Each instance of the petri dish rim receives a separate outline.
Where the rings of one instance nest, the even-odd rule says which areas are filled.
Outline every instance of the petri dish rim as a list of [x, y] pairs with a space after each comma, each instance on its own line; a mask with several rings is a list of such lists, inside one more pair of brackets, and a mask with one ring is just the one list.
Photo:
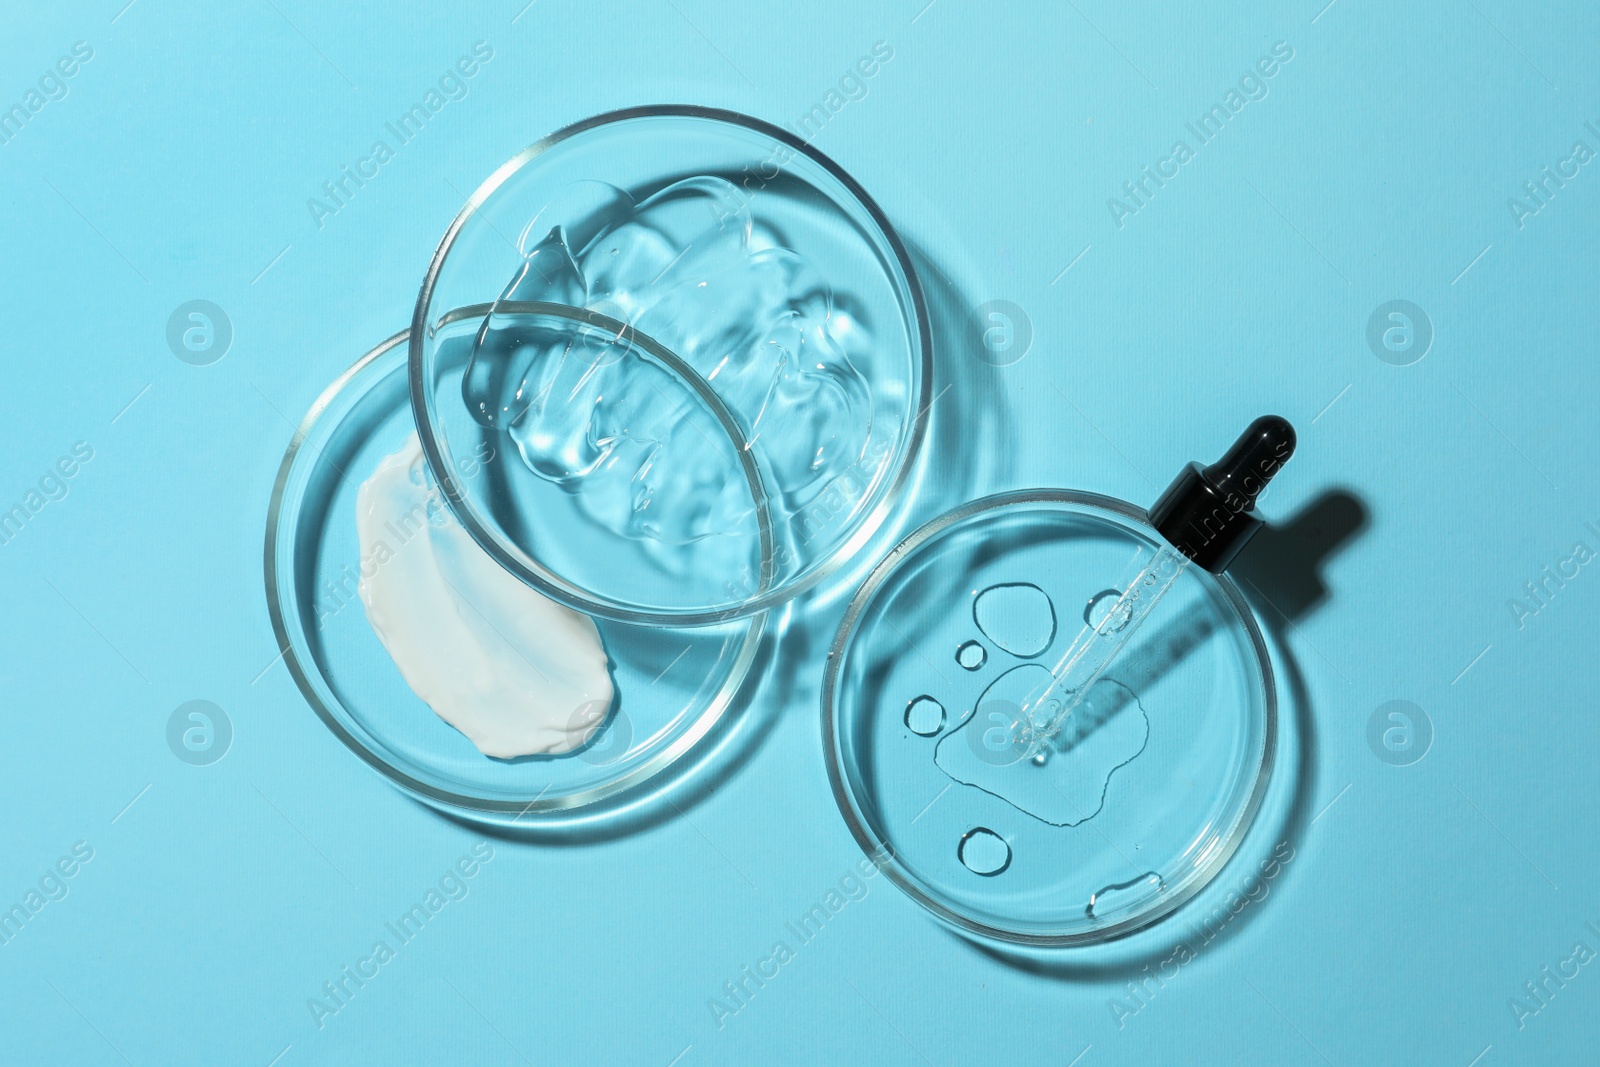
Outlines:
[[1149, 522], [1145, 510], [1116, 498], [1082, 491], [1042, 488], [994, 494], [965, 504], [933, 519], [907, 536], [876, 564], [849, 603], [828, 652], [822, 685], [821, 710], [824, 756], [830, 787], [843, 819], [861, 850], [906, 894], [952, 928], [986, 939], [1037, 948], [1067, 948], [1101, 944], [1129, 936], [1153, 926], [1186, 903], [1211, 883], [1242, 844], [1265, 799], [1276, 755], [1278, 701], [1269, 651], [1252, 612], [1233, 580], [1225, 574], [1215, 576], [1225, 603], [1238, 620], [1258, 664], [1263, 713], [1263, 743], [1248, 794], [1227, 830], [1202, 851], [1197, 872], [1171, 893], [1163, 895], [1157, 905], [1121, 921], [1085, 932], [1056, 934], [1006, 928], [979, 921], [935, 897], [894, 858], [893, 844], [878, 835], [858, 808], [846, 779], [835, 722], [835, 692], [844, 658], [863, 613], [886, 580], [909, 555], [947, 529], [973, 516], [1002, 508], [1032, 504], [1058, 504], [1099, 511], [1141, 523]]
[[[473, 796], [436, 787], [416, 778], [387, 761], [355, 735], [326, 703], [311, 678], [320, 668], [302, 660], [293, 635], [299, 632], [298, 613], [286, 612], [282, 599], [279, 554], [290, 546], [281, 543], [298, 518], [298, 509], [285, 510], [285, 504], [297, 501], [287, 490], [321, 417], [367, 368], [409, 340], [409, 328], [386, 338], [346, 369], [321, 392], [298, 423], [275, 476], [265, 527], [263, 575], [269, 616], [282, 657], [303, 698], [331, 733], [373, 770], [416, 799], [447, 812], [490, 818], [509, 816], [528, 827], [588, 816], [604, 801], [626, 802], [628, 795], [686, 755], [723, 719], [739, 692], [749, 682], [767, 624], [767, 612], [751, 616], [724, 681], [689, 728], [646, 761], [621, 777], [580, 792], [526, 803]], [[487, 315], [490, 304], [470, 305], [447, 314], [456, 320]], [[581, 309], [560, 309], [576, 317], [593, 318]]]
[[[921, 284], [904, 243], [877, 203], [839, 164], [787, 130], [740, 112], [698, 105], [678, 104], [637, 106], [605, 112], [568, 125], [531, 144], [494, 171], [469, 197], [438, 243], [421, 285], [408, 334], [408, 369], [412, 407], [424, 456], [452, 512], [475, 541], [512, 573], [541, 592], [577, 610], [618, 621], [644, 624], [690, 626], [714, 624], [764, 612], [794, 599], [840, 569], [883, 525], [909, 486], [927, 432], [934, 374], [932, 327]], [[878, 500], [828, 558], [797, 579], [759, 591], [739, 604], [715, 609], [643, 609], [590, 593], [503, 543], [490, 524], [482, 520], [453, 475], [431, 413], [432, 399], [424, 340], [439, 324], [428, 321], [435, 289], [458, 234], [486, 202], [520, 169], [565, 141], [596, 128], [642, 118], [689, 118], [724, 123], [768, 137], [808, 158], [841, 184], [865, 213], [889, 249], [903, 277], [914, 325], [918, 379], [903, 451]]]

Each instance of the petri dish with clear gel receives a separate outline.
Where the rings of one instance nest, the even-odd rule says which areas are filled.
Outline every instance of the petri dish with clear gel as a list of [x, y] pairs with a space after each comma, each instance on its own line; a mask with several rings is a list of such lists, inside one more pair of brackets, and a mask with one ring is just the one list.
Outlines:
[[[500, 168], [472, 196], [434, 253], [416, 305], [407, 352], [415, 428], [446, 503], [472, 538], [504, 568], [550, 598], [589, 615], [638, 624], [702, 625], [749, 617], [789, 600], [836, 569], [878, 529], [902, 493], [922, 442], [931, 390], [931, 339], [923, 297], [906, 250], [872, 199], [836, 164], [785, 130], [732, 112], [687, 106], [640, 108], [593, 117], [540, 140]], [[746, 445], [730, 450], [728, 436], [674, 421], [646, 361], [622, 360], [596, 329], [648, 339], [719, 396]], [[461, 478], [460, 461], [482, 452], [483, 478]], [[579, 309], [580, 317], [549, 318], [552, 305]], [[476, 319], [457, 313], [468, 305], [486, 308]], [[748, 491], [752, 467], [761, 491]]]
[[1264, 796], [1275, 752], [1277, 700], [1266, 647], [1250, 611], [1229, 577], [1188, 566], [1046, 747], [1019, 748], [1010, 727], [1017, 708], [1050, 679], [1052, 666], [1085, 626], [1104, 628], [1122, 593], [1114, 584], [1147, 562], [1166, 545], [1138, 507], [1111, 498], [1059, 490], [1036, 490], [991, 496], [945, 514], [910, 535], [877, 565], [850, 604], [830, 652], [823, 689], [824, 746], [833, 793], [853, 836], [903, 890], [945, 922], [971, 935], [1030, 946], [1072, 946], [1104, 942], [1143, 929], [1175, 910], [1214, 877], [1239, 845]]
[[[358, 587], [410, 552], [421, 525], [386, 528], [376, 549], [364, 550], [358, 535], [357, 501], [363, 482], [416, 433], [409, 393], [406, 331], [371, 350], [326, 389], [302, 421], [281, 464], [269, 510], [265, 549], [266, 592], [274, 631], [291, 674], [311, 707], [334, 736], [379, 773], [423, 803], [476, 821], [532, 829], [576, 824], [610, 816], [642, 795], [728, 716], [752, 678], [766, 621], [765, 614], [694, 628], [655, 627], [595, 618], [615, 699], [579, 748], [558, 754], [491, 759], [412, 691], [370, 623]], [[670, 355], [616, 324], [571, 307], [527, 310], [536, 327], [556, 330], [620, 363], [638, 360], [637, 376], [652, 381], [662, 412], [734, 454], [744, 446], [725, 410], [697, 376], [675, 374]], [[465, 487], [495, 476], [487, 446], [455, 454], [453, 476]], [[752, 467], [743, 487], [759, 556], [769, 516]], [[432, 479], [425, 520], [435, 526], [454, 522]], [[440, 316], [441, 325], [483, 321], [487, 305]]]

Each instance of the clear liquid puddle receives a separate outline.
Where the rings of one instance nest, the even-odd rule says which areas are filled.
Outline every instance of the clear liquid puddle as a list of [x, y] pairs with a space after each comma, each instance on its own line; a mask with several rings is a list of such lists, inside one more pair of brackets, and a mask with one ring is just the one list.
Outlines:
[[[1036, 699], [1051, 684], [1050, 670], [1035, 662], [1015, 667], [996, 678], [980, 696], [973, 712], [937, 742], [935, 764], [955, 781], [987, 791], [1025, 813], [1051, 825], [1076, 826], [1101, 812], [1113, 774], [1143, 752], [1149, 737], [1149, 718], [1135, 695], [1119, 683], [1102, 678], [1095, 685], [1044, 750], [1034, 751], [1033, 731], [1054, 718], [1054, 702]], [[1024, 720], [1022, 709], [1027, 708], [1031, 723]]]
[[961, 667], [969, 671], [975, 671], [983, 667], [988, 657], [986, 649], [977, 641], [967, 641], [958, 647], [956, 654], [956, 660]]
[[1051, 646], [1056, 630], [1056, 618], [1052, 602], [1042, 589], [1030, 583], [1009, 583], [991, 586], [977, 595], [973, 607], [974, 622], [982, 633], [997, 647], [1019, 658], [1028, 659], [1038, 656]]
[[1107, 886], [1092, 894], [1085, 909], [1085, 913], [1090, 919], [1106, 917], [1120, 910], [1130, 910], [1137, 907], [1152, 894], [1164, 892], [1166, 888], [1164, 881], [1158, 873], [1152, 871], [1128, 881]]
[[975, 827], [962, 836], [957, 847], [958, 858], [967, 869], [980, 876], [993, 877], [1005, 871], [1012, 861], [1012, 848], [998, 833], [985, 827]]
[[934, 736], [943, 728], [945, 720], [945, 709], [942, 704], [930, 696], [925, 695], [916, 698], [907, 705], [904, 718], [906, 726], [915, 734], [926, 737]]

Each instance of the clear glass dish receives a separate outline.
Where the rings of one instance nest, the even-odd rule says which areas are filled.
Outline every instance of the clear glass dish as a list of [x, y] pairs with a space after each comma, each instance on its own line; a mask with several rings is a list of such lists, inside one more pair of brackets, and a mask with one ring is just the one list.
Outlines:
[[[837, 568], [878, 529], [905, 486], [924, 434], [932, 377], [931, 338], [921, 290], [903, 244], [868, 195], [835, 163], [778, 127], [730, 112], [685, 106], [631, 109], [590, 118], [541, 140], [505, 164], [477, 190], [441, 240], [419, 294], [408, 342], [411, 396], [423, 450], [451, 509], [471, 536], [506, 568], [540, 591], [587, 614], [633, 623], [699, 625], [756, 614], [790, 599]], [[528, 321], [530, 293], [534, 303], [577, 305], [657, 342], [723, 397], [749, 443], [748, 457], [725, 456], [631, 397], [620, 414], [605, 407], [640, 387], [618, 373], [613, 356]], [[753, 458], [771, 510], [772, 545], [758, 543], [759, 523], [728, 500], [744, 498], [734, 459]], [[495, 447], [487, 479], [460, 479], [457, 464], [487, 440]], [[471, 304], [493, 306], [475, 322], [448, 313]]]
[[[357, 488], [415, 429], [408, 391], [406, 332], [400, 332], [365, 355], [320, 395], [300, 425], [282, 461], [269, 508], [265, 547], [266, 593], [274, 630], [290, 672], [311, 707], [334, 735], [371, 767], [413, 796], [446, 812], [523, 828], [568, 824], [614, 810], [644, 793], [641, 787], [691, 751], [722, 720], [751, 676], [767, 617], [763, 615], [695, 629], [653, 628], [596, 618], [618, 696], [610, 717], [585, 747], [572, 754], [503, 760], [487, 758], [412, 692], [368, 624], [356, 587], [363, 568], [376, 565], [360, 556], [354, 507]], [[453, 471], [463, 485], [488, 476], [482, 450], [457, 455]], [[570, 330], [596, 328], [581, 313], [565, 308]], [[454, 321], [481, 320], [485, 307], [457, 311]], [[685, 379], [686, 397], [696, 379]]]
[[1163, 544], [1140, 508], [1084, 492], [1038, 490], [991, 496], [954, 510], [914, 532], [879, 563], [851, 602], [830, 652], [823, 689], [824, 749], [835, 798], [855, 838], [905, 892], [951, 926], [981, 937], [1038, 947], [1092, 944], [1130, 934], [1171, 913], [1215, 876], [1238, 846], [1264, 797], [1276, 746], [1277, 699], [1267, 650], [1253, 617], [1230, 579], [1187, 567], [1046, 754], [1020, 761], [1009, 745], [1007, 700], [1037, 685], [1097, 609], [1117, 601], [1110, 583]]

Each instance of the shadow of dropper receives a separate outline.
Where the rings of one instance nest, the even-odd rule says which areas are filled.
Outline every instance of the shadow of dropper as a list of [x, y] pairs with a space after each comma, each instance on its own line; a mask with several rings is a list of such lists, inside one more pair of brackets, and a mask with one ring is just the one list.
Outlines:
[[[1275, 632], [1291, 627], [1318, 609], [1331, 593], [1322, 576], [1322, 565], [1369, 525], [1369, 513], [1364, 503], [1346, 488], [1325, 490], [1284, 524], [1264, 525], [1228, 570], [1244, 587], [1245, 598], [1256, 606], [1264, 625]], [[1122, 685], [1107, 689], [1099, 702], [1084, 705], [1085, 715], [1070, 743], [1079, 742], [1130, 702], [1127, 691], [1142, 692], [1204, 643], [1217, 627], [1216, 618], [1205, 615], [1172, 621], [1125, 655], [1114, 677]]]
[[[1287, 635], [1333, 596], [1323, 576], [1328, 563], [1355, 541], [1370, 524], [1370, 510], [1360, 497], [1345, 487], [1323, 489], [1285, 522], [1263, 526], [1227, 569], [1239, 583], [1279, 652], [1280, 680], [1295, 714], [1298, 755], [1294, 765], [1283, 769], [1294, 777], [1292, 794], [1273, 840], [1299, 841], [1305, 832], [1315, 791], [1317, 754], [1314, 715], [1310, 692], [1302, 670], [1288, 651]], [[1108, 958], [1089, 958], [1076, 951], [1029, 950], [982, 941], [963, 934], [955, 935], [985, 956], [1029, 974], [1065, 981], [1117, 981], [1138, 976], [1147, 967], [1169, 956], [1179, 942], [1196, 951], [1230, 940], [1248, 924], [1230, 920], [1200, 945], [1194, 945], [1192, 924], [1180, 922], [1187, 910], [1205, 902], [1204, 893], [1164, 921], [1135, 936], [1137, 947]], [[1118, 678], [1136, 691], [1173, 662], [1192, 653], [1213, 630], [1209, 625], [1178, 625], [1162, 628], [1142, 647], [1132, 649]]]
[[1265, 526], [1233, 565], [1232, 573], [1260, 596], [1284, 622], [1296, 623], [1317, 609], [1331, 594], [1322, 576], [1322, 565], [1370, 524], [1370, 513], [1363, 501], [1347, 488], [1335, 488], [1325, 490], [1284, 524]]

